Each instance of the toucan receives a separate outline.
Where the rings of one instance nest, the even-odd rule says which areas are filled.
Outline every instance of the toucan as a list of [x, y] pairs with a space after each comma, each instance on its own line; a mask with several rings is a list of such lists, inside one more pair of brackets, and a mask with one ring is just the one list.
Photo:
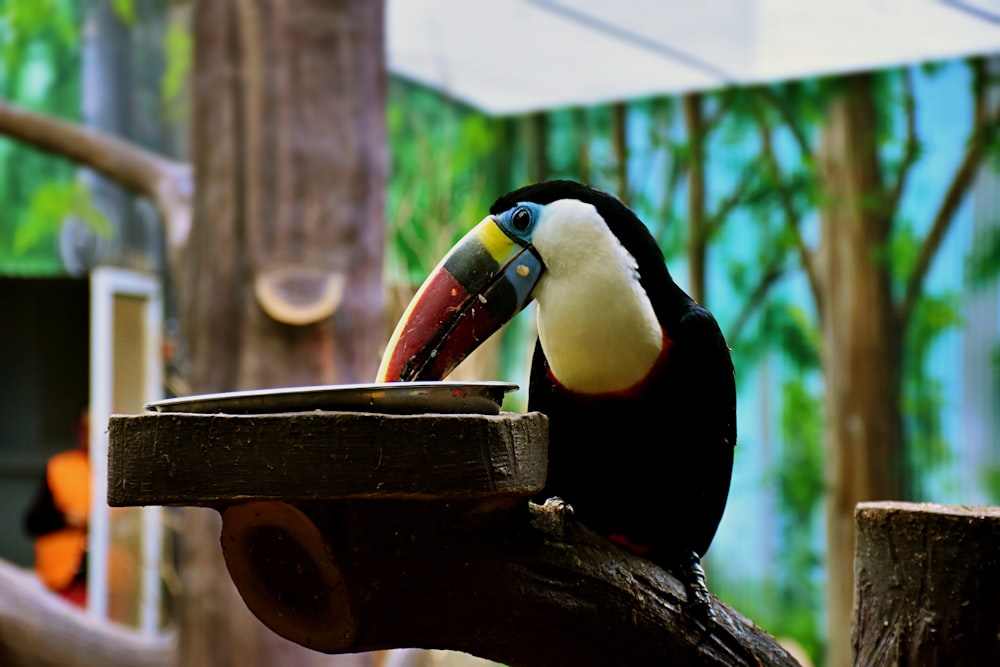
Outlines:
[[484, 219], [450, 250], [418, 290], [398, 324], [383, 357], [379, 381], [442, 380], [463, 358], [534, 299], [538, 332], [529, 377], [528, 410], [543, 412], [549, 418], [549, 465], [546, 486], [538, 500], [557, 498], [579, 522], [673, 573], [685, 584], [689, 608], [709, 623], [714, 618], [700, 561], [713, 539], [725, 507], [730, 484], [736, 438], [736, 392], [731, 352], [714, 317], [673, 282], [658, 244], [635, 213], [614, 196], [574, 181], [556, 180], [526, 186], [498, 198]]

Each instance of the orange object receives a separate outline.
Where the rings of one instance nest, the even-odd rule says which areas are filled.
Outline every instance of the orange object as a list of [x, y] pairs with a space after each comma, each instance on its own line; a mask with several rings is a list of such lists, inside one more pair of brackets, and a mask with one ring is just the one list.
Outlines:
[[56, 507], [66, 518], [67, 527], [38, 537], [35, 541], [35, 567], [40, 578], [50, 589], [58, 591], [67, 588], [80, 570], [87, 547], [87, 525], [90, 509], [90, 466], [87, 451], [74, 450], [55, 455], [50, 459], [46, 471], [46, 479]]
[[79, 571], [86, 548], [86, 531], [78, 528], [66, 528], [35, 538], [35, 568], [39, 577], [48, 588], [55, 591], [63, 590], [71, 584]]

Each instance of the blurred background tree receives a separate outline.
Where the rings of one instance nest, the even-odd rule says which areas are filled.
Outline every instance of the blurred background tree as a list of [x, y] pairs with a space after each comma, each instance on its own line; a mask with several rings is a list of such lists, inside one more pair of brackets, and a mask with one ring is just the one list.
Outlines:
[[[400, 78], [389, 81], [384, 119], [389, 151], [383, 215], [377, 188], [359, 191], [376, 206], [365, 215], [385, 221], [386, 322], [391, 323], [423, 277], [460, 235], [482, 217], [497, 194], [542, 176], [576, 178], [616, 193], [635, 208], [661, 243], [675, 278], [718, 314], [734, 350], [740, 386], [741, 443], [731, 504], [709, 561], [712, 589], [776, 635], [792, 637], [819, 663], [844, 665], [850, 604], [851, 518], [855, 501], [887, 497], [958, 502], [1000, 500], [996, 419], [981, 426], [987, 447], [974, 450], [955, 423], [999, 414], [996, 282], [1000, 261], [995, 175], [996, 136], [992, 61], [974, 59], [876, 72], [494, 117]], [[312, 109], [306, 123], [267, 86], [291, 85], [272, 72], [234, 84], [211, 65], [247, 68], [284, 61], [279, 19], [219, 2], [211, 19], [167, 21], [162, 33], [163, 77], [150, 82], [172, 122], [182, 129], [191, 115], [199, 138], [196, 233], [215, 232], [245, 244], [203, 237], [176, 278], [180, 318], [191, 339], [183, 377], [191, 391], [368, 378], [385, 330], [369, 318], [383, 299], [372, 274], [341, 319], [300, 329], [272, 323], [257, 310], [246, 280], [287, 260], [324, 263], [252, 240], [269, 225], [304, 219], [294, 203], [287, 219], [273, 215], [289, 192], [306, 198], [340, 187], [333, 178], [308, 188], [315, 169], [297, 170], [312, 154], [280, 153], [281, 140], [259, 129], [262, 118], [279, 118], [312, 139], [334, 134]], [[101, 202], [78, 184], [73, 167], [12, 141], [0, 141], [0, 200], [6, 213], [0, 232], [0, 264], [23, 273], [53, 257], [48, 250], [64, 217], [75, 214], [99, 234], [115, 233]], [[80, 10], [57, 3], [1, 1], [5, 65], [0, 77], [3, 98], [38, 111], [80, 121]], [[531, 318], [518, 318], [504, 334], [482, 376], [497, 374], [524, 384]], [[147, 3], [114, 3], [122, 31], [139, 30]], [[233, 306], [200, 312], [187, 300], [200, 291], [186, 280], [208, 280], [220, 296], [202, 295], [201, 307], [228, 302]], [[959, 413], [958, 388], [980, 407], [974, 418]], [[382, 252], [369, 245], [361, 254], [372, 268]], [[41, 63], [60, 76], [28, 76]], [[199, 21], [232, 29], [198, 32]], [[209, 61], [196, 53], [209, 46], [220, 49]], [[953, 361], [962, 331], [964, 363]], [[335, 231], [333, 245], [354, 246]]]
[[[117, 140], [7, 108], [3, 120], [12, 135], [57, 154], [68, 155], [159, 204], [168, 241], [170, 267], [187, 353], [181, 365], [185, 385], [197, 393], [245, 388], [357, 382], [374, 376], [381, 344], [383, 227], [386, 165], [384, 118], [385, 83], [383, 3], [273, 2], [195, 2], [189, 19], [193, 54], [170, 53], [190, 59], [192, 152], [195, 177], [193, 194], [183, 167]], [[186, 509], [182, 520], [177, 614], [180, 640], [179, 665], [302, 665], [359, 662], [361, 658], [335, 658], [309, 651], [270, 632], [249, 613], [228, 577], [218, 546], [219, 520], [215, 511]], [[62, 16], [23, 2], [6, 2], [4, 29], [49, 42], [46, 31], [29, 31], [27, 13], [40, 24], [57, 19], [59, 44], [71, 43], [83, 19], [92, 27], [108, 16], [109, 5], [96, 2], [91, 9], [102, 17]], [[22, 254], [52, 238], [57, 228], [42, 227], [29, 214], [19, 221], [9, 251]], [[119, 1], [112, 6], [119, 26], [128, 31], [143, 6]], [[80, 212], [59, 206], [76, 200], [49, 196], [43, 200], [54, 221]], [[106, 73], [90, 83], [101, 86], [129, 80]], [[176, 70], [167, 67], [164, 88], [174, 91]], [[167, 31], [167, 47], [188, 44]], [[38, 628], [41, 637], [52, 628]]]

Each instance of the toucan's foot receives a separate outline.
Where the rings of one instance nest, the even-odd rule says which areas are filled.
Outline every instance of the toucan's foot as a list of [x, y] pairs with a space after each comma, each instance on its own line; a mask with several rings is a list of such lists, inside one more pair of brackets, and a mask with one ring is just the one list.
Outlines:
[[700, 562], [700, 557], [692, 551], [682, 555], [678, 562], [676, 575], [684, 585], [687, 599], [685, 607], [685, 612], [700, 623], [707, 633], [711, 632], [717, 621], [710, 594], [707, 587], [705, 574]]
[[543, 501], [540, 505], [543, 512], [539, 515], [546, 524], [550, 526], [560, 537], [564, 537], [567, 529], [573, 522], [574, 510], [570, 504], [558, 497], [549, 497]]
[[561, 498], [556, 495], [545, 500], [543, 504], [543, 508], [559, 513], [564, 520], [574, 517], [574, 510], [572, 506]]

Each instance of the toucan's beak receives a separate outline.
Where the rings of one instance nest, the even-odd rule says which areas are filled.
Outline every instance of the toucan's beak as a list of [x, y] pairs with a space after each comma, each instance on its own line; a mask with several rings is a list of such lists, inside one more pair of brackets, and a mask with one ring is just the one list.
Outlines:
[[507, 236], [491, 215], [477, 225], [449, 251], [419, 289], [400, 320], [383, 356], [377, 379], [384, 382], [442, 379], [469, 354], [525, 306], [531, 300], [531, 292], [545, 267], [531, 244]]

